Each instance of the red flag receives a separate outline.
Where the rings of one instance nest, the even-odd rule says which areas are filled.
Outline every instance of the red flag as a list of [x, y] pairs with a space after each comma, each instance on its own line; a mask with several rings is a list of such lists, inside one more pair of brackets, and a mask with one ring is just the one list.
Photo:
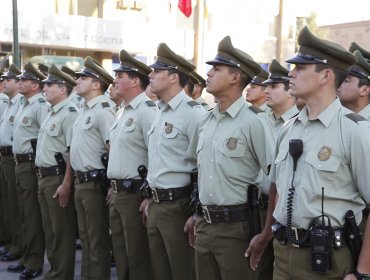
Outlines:
[[192, 10], [191, 0], [179, 0], [178, 2], [178, 6], [181, 12], [187, 17], [191, 16]]

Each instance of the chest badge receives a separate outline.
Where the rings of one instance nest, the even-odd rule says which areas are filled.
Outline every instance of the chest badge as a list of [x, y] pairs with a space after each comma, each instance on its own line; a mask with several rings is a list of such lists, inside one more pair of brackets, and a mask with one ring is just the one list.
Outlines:
[[51, 124], [50, 129], [50, 131], [54, 131], [56, 126], [55, 124]]
[[86, 119], [85, 124], [89, 124], [91, 120], [91, 118], [89, 115]]
[[14, 123], [15, 117], [14, 116], [10, 116], [9, 119], [9, 121], [12, 125]]
[[24, 117], [22, 121], [24, 125], [25, 124], [28, 122], [28, 117]]
[[325, 146], [323, 146], [320, 150], [318, 154], [318, 157], [320, 161], [326, 161], [330, 158], [332, 151], [333, 150], [329, 147]]
[[131, 126], [133, 123], [133, 119], [132, 118], [128, 118], [125, 124], [127, 127]]
[[166, 123], [165, 126], [165, 132], [166, 134], [170, 134], [172, 132], [173, 128], [173, 124], [169, 123]]
[[230, 137], [227, 142], [226, 145], [226, 147], [230, 150], [235, 150], [237, 147], [237, 138]]

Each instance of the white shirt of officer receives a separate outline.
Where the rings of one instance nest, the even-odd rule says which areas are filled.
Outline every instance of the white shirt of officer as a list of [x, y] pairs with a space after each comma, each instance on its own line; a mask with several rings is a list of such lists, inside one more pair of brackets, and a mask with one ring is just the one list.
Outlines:
[[72, 138], [72, 126], [76, 119], [78, 111], [76, 106], [72, 103], [70, 99], [66, 98], [57, 104], [49, 108], [49, 112], [40, 129], [35, 162], [36, 166], [43, 167], [48, 167], [57, 165], [54, 155], [58, 152], [62, 153], [65, 159], [68, 158], [68, 153]]
[[0, 121], [0, 146], [12, 146], [13, 144], [13, 132], [14, 128], [15, 118], [16, 115], [19, 111], [21, 107], [21, 100], [23, 99], [22, 94], [18, 93], [10, 100], [9, 100], [8, 104], [5, 109]]
[[269, 115], [275, 127], [276, 131], [276, 133], [274, 133], [278, 136], [279, 135], [284, 124], [286, 122], [293, 117], [296, 116], [299, 112], [298, 108], [295, 105], [293, 106], [278, 118], [277, 119], [275, 115], [272, 111]]
[[370, 158], [364, 155], [368, 155], [370, 144], [370, 129], [368, 121], [360, 121], [356, 123], [344, 115], [352, 112], [341, 106], [338, 98], [313, 120], [308, 119], [307, 107], [303, 109], [300, 114], [285, 125], [278, 139], [277, 149], [277, 156], [270, 174], [272, 182], [276, 183], [279, 198], [273, 215], [279, 223], [286, 225], [286, 218], [288, 193], [291, 183], [293, 172], [293, 160], [289, 153], [289, 140], [294, 139], [303, 139], [303, 153], [298, 162], [294, 181], [295, 193], [293, 201], [293, 227], [307, 229], [311, 220], [321, 214], [322, 188], [324, 188], [324, 211], [330, 218], [332, 227], [344, 226], [344, 215], [347, 210], [352, 209], [356, 216], [356, 222], [360, 222], [362, 218], [362, 211], [365, 206], [362, 196], [368, 203], [370, 199], [370, 172], [364, 171], [364, 166], [370, 166]]
[[41, 125], [46, 116], [48, 111], [48, 107], [44, 98], [41, 92], [33, 96], [28, 99], [23, 99], [23, 103], [20, 110], [17, 114], [15, 118], [14, 130], [13, 139], [13, 154], [22, 154], [29, 153], [33, 152], [30, 140], [37, 138]]
[[198, 134], [197, 130], [199, 121], [206, 112], [202, 105], [193, 100], [182, 90], [166, 104], [163, 102], [159, 102], [159, 110], [153, 123], [149, 131], [149, 155], [148, 182], [151, 187], [160, 189], [177, 188], [186, 186], [190, 184], [190, 174], [196, 167], [196, 147], [198, 139]]
[[114, 113], [112, 109], [106, 101], [106, 97], [102, 95], [94, 98], [84, 104], [80, 111], [75, 123], [73, 124], [71, 148], [70, 152], [71, 156], [71, 165], [74, 170], [85, 172], [91, 170], [104, 169], [104, 166], [101, 160], [101, 155], [107, 152], [105, 144], [109, 139], [109, 132], [114, 120]]
[[[5, 93], [1, 92], [0, 93], [0, 116], [1, 118], [9, 101], [9, 100], [8, 96]], [[2, 83], [1, 80], [0, 83]]]
[[110, 148], [108, 169], [107, 173], [109, 179], [140, 179], [137, 169], [139, 165], [143, 165], [148, 166], [148, 131], [156, 115], [157, 107], [153, 101], [143, 92], [137, 96], [127, 105], [118, 112], [110, 132]]
[[249, 108], [242, 95], [223, 113], [220, 112], [219, 104], [213, 109], [199, 125], [199, 140], [197, 148], [197, 154], [199, 175], [199, 197], [202, 204], [207, 205], [235, 205], [247, 202], [247, 191], [248, 185], [255, 182], [261, 169], [267, 174], [267, 155], [271, 152], [265, 144], [265, 129], [259, 116]]
[[366, 106], [359, 112], [357, 113], [367, 119], [369, 122], [370, 120], [370, 104], [369, 104]]

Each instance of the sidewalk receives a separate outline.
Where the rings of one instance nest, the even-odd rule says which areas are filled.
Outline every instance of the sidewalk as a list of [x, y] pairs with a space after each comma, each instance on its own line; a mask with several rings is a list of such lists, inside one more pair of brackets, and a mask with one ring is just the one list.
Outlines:
[[[12, 262], [0, 262], [0, 279], [3, 280], [18, 280], [19, 278], [19, 273], [13, 273], [7, 272], [7, 267], [12, 264], [16, 264], [16, 261]], [[81, 261], [82, 256], [81, 251], [82, 250], [76, 250], [75, 272], [75, 280], [79, 280], [80, 279]], [[45, 254], [45, 262], [43, 272], [43, 276], [41, 276], [37, 278], [34, 279], [38, 280], [42, 280], [44, 275], [45, 275], [49, 268], [49, 264]], [[111, 280], [118, 280], [115, 267], [114, 267], [112, 268], [111, 269]]]

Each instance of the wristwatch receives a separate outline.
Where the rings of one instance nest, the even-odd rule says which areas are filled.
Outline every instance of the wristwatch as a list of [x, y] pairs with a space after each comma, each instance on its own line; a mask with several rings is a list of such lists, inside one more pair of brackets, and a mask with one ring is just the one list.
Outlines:
[[370, 274], [364, 274], [360, 273], [356, 270], [352, 273], [355, 275], [357, 279], [358, 280], [370, 280]]

